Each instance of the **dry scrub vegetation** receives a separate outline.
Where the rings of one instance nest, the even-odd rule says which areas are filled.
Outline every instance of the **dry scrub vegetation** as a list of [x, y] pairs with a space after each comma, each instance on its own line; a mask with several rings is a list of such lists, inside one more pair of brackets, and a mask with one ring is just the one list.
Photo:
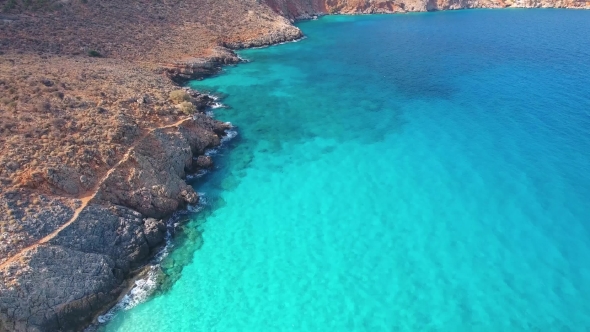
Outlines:
[[[132, 67], [118, 60], [104, 59], [45, 57], [43, 61], [43, 67], [39, 68], [38, 56], [17, 55], [0, 57], [0, 144], [2, 151], [0, 158], [0, 182], [2, 186], [0, 201], [0, 233], [5, 234], [24, 233], [38, 237], [50, 231], [46, 220], [40, 225], [37, 215], [57, 204], [53, 199], [45, 200], [39, 199], [39, 195], [53, 198], [74, 198], [67, 206], [74, 207], [77, 198], [83, 197], [96, 186], [98, 179], [119, 160], [136, 138], [149, 129], [178, 121], [185, 113], [169, 100], [169, 94], [174, 88], [165, 76], [154, 73], [153, 69], [136, 66]], [[60, 222], [48, 222], [56, 227]], [[197, 110], [188, 97], [188, 102]]]
[[269, 7], [260, 4], [255, 0], [142, 0], [128, 1], [104, 0], [0, 0], [0, 22], [5, 21], [0, 27], [0, 49], [44, 53], [76, 55], [88, 55], [92, 50], [105, 57], [147, 62], [165, 63], [191, 56], [208, 56], [213, 45], [241, 42], [259, 38], [289, 23], [273, 12]]

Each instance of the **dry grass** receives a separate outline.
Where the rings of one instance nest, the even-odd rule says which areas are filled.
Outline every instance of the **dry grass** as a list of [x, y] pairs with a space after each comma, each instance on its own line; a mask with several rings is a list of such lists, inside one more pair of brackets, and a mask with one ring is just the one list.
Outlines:
[[[0, 253], [18, 249], [59, 225], [51, 222], [47, 225], [40, 225], [40, 220], [49, 220], [36, 216], [45, 211], [51, 211], [56, 199], [63, 201], [66, 206], [73, 207], [77, 198], [83, 197], [97, 182], [121, 157], [132, 143], [144, 132], [152, 128], [177, 121], [186, 115], [169, 100], [169, 93], [175, 88], [167, 78], [148, 67], [137, 66], [121, 60], [60, 57], [42, 57], [26, 54], [14, 55], [6, 54], [0, 58], [0, 93], [2, 99], [0, 109], [0, 238], [5, 238], [0, 246]], [[52, 199], [38, 199], [42, 195]]]
[[[83, 1], [79, 0], [0, 0], [0, 8], [5, 8], [10, 1], [14, 1], [19, 4], [3, 10], [12, 23], [0, 24], [0, 49], [33, 52], [87, 56], [91, 50], [105, 57], [147, 62], [155, 62], [164, 63], [190, 56], [207, 56], [214, 45], [254, 39], [288, 23], [269, 8], [255, 0], [144, 0], [140, 1], [94, 0]], [[35, 7], [23, 5], [32, 1], [42, 1], [44, 5]]]
[[[165, 78], [149, 69], [129, 65], [121, 61], [104, 59], [100, 60], [61, 58], [41, 59], [35, 56], [19, 55], [14, 57], [6, 56], [0, 58], [0, 90], [3, 97], [0, 115], [0, 138], [3, 148], [0, 158], [0, 180], [6, 186], [15, 186], [41, 190], [47, 193], [59, 193], [48, 185], [49, 169], [70, 168], [72, 173], [86, 177], [79, 189], [92, 187], [97, 176], [115, 162], [120, 154], [139, 132], [166, 122], [175, 121], [180, 113], [168, 99], [169, 91], [173, 88]], [[64, 190], [69, 194], [80, 195], [84, 190]]]

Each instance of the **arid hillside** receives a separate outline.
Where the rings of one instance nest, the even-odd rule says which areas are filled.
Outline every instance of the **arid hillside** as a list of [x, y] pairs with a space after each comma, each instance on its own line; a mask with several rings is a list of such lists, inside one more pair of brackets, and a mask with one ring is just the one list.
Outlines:
[[62, 199], [78, 199], [85, 196], [120, 158], [131, 144], [147, 130], [177, 121], [186, 114], [167, 97], [174, 88], [169, 78], [179, 80], [211, 74], [220, 64], [238, 62], [234, 54], [219, 45], [261, 45], [298, 37], [300, 32], [285, 19], [254, 1], [226, 1], [220, 6], [218, 1], [205, 0], [185, 1], [30, 1], [10, 0], [0, 2], [3, 13], [0, 28], [0, 177], [1, 186], [0, 223], [1, 236], [8, 239], [0, 244], [0, 263], [21, 247], [32, 242], [57, 226], [42, 222], [34, 215], [52, 210], [36, 195], [41, 194]]
[[35, 0], [31, 1], [19, 0], [1, 0], [0, 7], [4, 24], [0, 26], [0, 48], [6, 51], [49, 53], [63, 55], [86, 55], [92, 50], [105, 57], [146, 62], [159, 62], [163, 63], [191, 56], [207, 56], [212, 46], [226, 43], [233, 44], [239, 42], [259, 41], [262, 37], [270, 41], [283, 29], [297, 30], [290, 26], [288, 21], [279, 16], [266, 6], [258, 4], [256, 0], [229, 0], [225, 1], [205, 0], [165, 0], [161, 1], [149, 0], [137, 1], [89, 0]]
[[[215, 1], [124, 2], [114, 1], [11, 1], [0, 2], [3, 13], [0, 29], [0, 121], [0, 140], [2, 147], [0, 154], [0, 167], [1, 194], [11, 189], [44, 194], [77, 197], [89, 190], [143, 130], [178, 120], [183, 114], [168, 99], [167, 95], [173, 87], [163, 74], [167, 72], [164, 68], [184, 68], [188, 62], [202, 72], [188, 71], [190, 75], [206, 74], [219, 64], [238, 61], [231, 53], [215, 46], [224, 44], [251, 43], [269, 43], [281, 38], [292, 38], [300, 32], [265, 6], [245, 1], [230, 1], [223, 3], [234, 8], [230, 12]], [[129, 127], [135, 127], [132, 137], [122, 137], [122, 131]], [[20, 215], [0, 208], [10, 220]], [[213, 58], [209, 63], [198, 58]], [[2, 229], [7, 230], [8, 224], [2, 223]], [[287, 31], [286, 36], [279, 33]]]

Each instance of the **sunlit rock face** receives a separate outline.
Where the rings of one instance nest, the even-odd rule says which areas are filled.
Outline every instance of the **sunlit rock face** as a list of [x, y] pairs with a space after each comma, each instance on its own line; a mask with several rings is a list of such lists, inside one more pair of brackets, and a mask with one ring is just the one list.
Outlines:
[[455, 0], [405, 0], [401, 1], [381, 0], [265, 0], [268, 5], [277, 12], [291, 19], [300, 19], [311, 18], [315, 15], [330, 14], [336, 13], [345, 14], [356, 14], [410, 12], [446, 10], [476, 8], [502, 8], [511, 7], [534, 8], [590, 8], [589, 2], [570, 0]]

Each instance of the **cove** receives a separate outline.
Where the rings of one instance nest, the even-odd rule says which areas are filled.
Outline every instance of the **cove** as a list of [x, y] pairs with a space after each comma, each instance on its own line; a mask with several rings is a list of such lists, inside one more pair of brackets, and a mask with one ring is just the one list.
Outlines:
[[107, 331], [584, 331], [590, 328], [590, 68], [590, 11], [540, 10], [480, 10], [383, 16], [333, 16], [298, 24], [307, 37], [300, 42], [239, 52], [252, 62], [228, 68], [217, 77], [190, 83], [193, 88], [219, 94], [228, 108], [215, 110], [215, 117], [235, 124], [240, 134], [215, 156], [217, 171], [195, 181], [196, 190], [205, 194], [205, 208], [185, 225], [186, 231], [162, 266], [173, 278], [161, 293], [129, 310], [120, 312], [103, 328]]

